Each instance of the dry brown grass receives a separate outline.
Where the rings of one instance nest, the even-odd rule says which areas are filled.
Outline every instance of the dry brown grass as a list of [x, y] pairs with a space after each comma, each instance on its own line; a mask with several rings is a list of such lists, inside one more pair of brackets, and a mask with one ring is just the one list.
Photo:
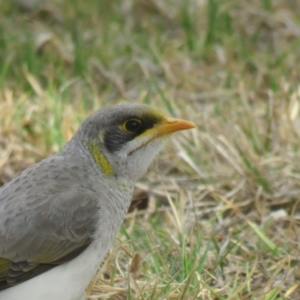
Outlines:
[[0, 55], [0, 125], [0, 179], [3, 183], [35, 161], [56, 151], [68, 140], [82, 119], [91, 111], [102, 106], [123, 101], [145, 102], [158, 107], [173, 115], [189, 119], [197, 124], [197, 130], [177, 135], [171, 141], [138, 186], [147, 192], [150, 200], [147, 209], [129, 213], [111, 252], [90, 289], [90, 299], [300, 299], [299, 227], [300, 179], [299, 161], [300, 113], [299, 63], [300, 59], [300, 7], [297, 1], [189, 1], [129, 1], [74, 3], [62, 0], [35, 7], [25, 13], [0, 0], [0, 7], [5, 13], [0, 21], [2, 51]]

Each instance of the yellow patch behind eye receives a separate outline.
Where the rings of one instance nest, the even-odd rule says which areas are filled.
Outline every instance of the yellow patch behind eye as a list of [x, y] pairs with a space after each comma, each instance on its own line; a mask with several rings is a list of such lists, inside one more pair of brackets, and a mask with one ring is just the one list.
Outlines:
[[112, 166], [105, 156], [103, 154], [95, 141], [93, 141], [87, 143], [87, 147], [90, 152], [92, 155], [95, 161], [100, 167], [105, 175], [108, 176], [112, 176], [114, 172]]

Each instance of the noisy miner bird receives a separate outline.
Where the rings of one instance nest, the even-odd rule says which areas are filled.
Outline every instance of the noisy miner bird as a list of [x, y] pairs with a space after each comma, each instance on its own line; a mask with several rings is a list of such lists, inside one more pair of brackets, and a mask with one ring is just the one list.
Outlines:
[[132, 194], [135, 183], [144, 172], [162, 147], [165, 136], [173, 132], [196, 127], [192, 123], [178, 119], [168, 118], [159, 112], [145, 105], [133, 104], [122, 104], [98, 110], [87, 118], [73, 137], [60, 152], [41, 161], [28, 168], [10, 182], [0, 188], [0, 300], [85, 300], [85, 289], [92, 279], [110, 246], [124, 219], [131, 201]]

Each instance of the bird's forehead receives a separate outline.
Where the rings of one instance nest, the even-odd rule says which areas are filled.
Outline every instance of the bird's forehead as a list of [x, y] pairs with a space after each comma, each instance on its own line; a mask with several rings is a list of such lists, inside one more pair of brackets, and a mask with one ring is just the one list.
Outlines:
[[135, 118], [159, 120], [165, 117], [158, 111], [146, 105], [138, 104], [140, 105], [134, 104], [121, 104], [102, 109], [95, 112], [91, 117], [91, 123], [103, 127], [121, 124], [126, 120], [130, 118]]

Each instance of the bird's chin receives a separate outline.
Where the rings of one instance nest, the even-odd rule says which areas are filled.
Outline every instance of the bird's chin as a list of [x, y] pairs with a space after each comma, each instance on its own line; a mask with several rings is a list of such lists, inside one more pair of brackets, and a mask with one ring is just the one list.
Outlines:
[[143, 148], [153, 141], [156, 137], [154, 137], [149, 140], [147, 140], [142, 143], [135, 148], [129, 151], [127, 155], [128, 156], [130, 156], [137, 151]]
[[[144, 174], [155, 157], [159, 152], [162, 148], [164, 143], [165, 137], [158, 137], [148, 141], [143, 143], [143, 144], [131, 149], [126, 153], [128, 153], [126, 157], [124, 155], [124, 150], [122, 156], [119, 156], [119, 161], [118, 159], [117, 166], [120, 174], [122, 174], [128, 178], [135, 182]], [[130, 174], [127, 170], [131, 170]]]
[[[145, 140], [134, 148], [129, 151], [128, 150], [127, 156], [130, 156], [134, 154], [140, 150], [143, 149], [143, 153], [144, 151], [147, 152], [151, 151], [156, 154], [153, 155], [155, 156], [161, 149], [163, 144], [167, 137], [165, 136], [164, 136], [156, 137], [158, 136], [154, 136], [147, 140]], [[149, 147], [149, 150], [148, 149]]]

